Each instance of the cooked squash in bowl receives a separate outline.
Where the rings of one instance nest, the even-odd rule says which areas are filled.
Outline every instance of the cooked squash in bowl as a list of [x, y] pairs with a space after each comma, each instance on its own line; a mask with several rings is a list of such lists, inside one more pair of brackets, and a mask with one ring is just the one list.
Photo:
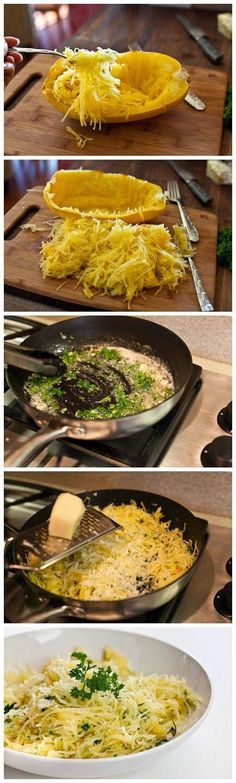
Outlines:
[[165, 54], [139, 51], [131, 51], [120, 54], [110, 49], [99, 48], [95, 51], [81, 50], [73, 50], [66, 48], [64, 53], [67, 57], [58, 59], [50, 69], [43, 86], [43, 94], [52, 105], [67, 116], [79, 120], [81, 125], [101, 126], [102, 123], [120, 123], [149, 118], [167, 111], [184, 99], [188, 91], [188, 74], [177, 60]]
[[65, 218], [94, 217], [105, 220], [122, 219], [131, 223], [139, 223], [156, 218], [165, 209], [166, 199], [161, 187], [155, 184], [132, 176], [119, 173], [105, 173], [101, 171], [80, 170], [70, 171], [59, 170], [55, 173], [44, 189], [44, 199], [50, 210], [60, 217]]

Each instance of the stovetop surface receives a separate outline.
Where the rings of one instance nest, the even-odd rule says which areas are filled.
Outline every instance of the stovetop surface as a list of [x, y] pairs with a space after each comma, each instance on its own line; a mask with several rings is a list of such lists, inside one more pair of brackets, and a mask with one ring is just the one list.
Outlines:
[[[201, 452], [205, 445], [218, 436], [223, 434], [217, 421], [218, 412], [231, 400], [231, 379], [226, 375], [205, 370], [194, 363], [190, 380], [181, 399], [170, 414], [157, 424], [144, 430], [139, 434], [111, 441], [93, 442], [79, 441], [71, 439], [55, 440], [30, 463], [34, 467], [91, 467], [114, 466], [122, 468], [129, 467], [201, 467]], [[21, 408], [6, 384], [5, 399], [5, 431], [7, 430], [8, 445], [13, 445], [17, 434], [25, 440], [38, 428]], [[8, 341], [11, 334], [18, 332], [17, 343], [29, 332], [42, 325], [25, 319], [19, 321], [7, 319], [5, 331]]]
[[[231, 531], [223, 527], [210, 525], [208, 541], [198, 566], [189, 585], [178, 597], [161, 608], [125, 622], [165, 623], [176, 622], [227, 622], [228, 620], [218, 613], [214, 605], [214, 597], [217, 591], [221, 590], [229, 580], [229, 572], [226, 572], [226, 563], [231, 554]], [[66, 490], [66, 473], [63, 477], [60, 490], [53, 487], [46, 487], [41, 484], [39, 474], [34, 482], [9, 479], [6, 473], [5, 480], [5, 513], [6, 535], [20, 530], [25, 522], [41, 508], [53, 502], [59, 491]], [[29, 588], [23, 577], [6, 571], [5, 578], [5, 623], [21, 623], [29, 619], [32, 613], [47, 606], [45, 599], [40, 597]], [[69, 614], [63, 617], [57, 616], [55, 622], [69, 623], [86, 621], [75, 619]], [[91, 489], [92, 487], [92, 473], [91, 475]], [[52, 617], [49, 622], [54, 622]]]

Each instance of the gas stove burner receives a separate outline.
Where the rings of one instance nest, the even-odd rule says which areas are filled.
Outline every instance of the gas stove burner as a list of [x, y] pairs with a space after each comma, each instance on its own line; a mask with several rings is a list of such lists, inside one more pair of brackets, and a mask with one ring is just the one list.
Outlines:
[[210, 443], [205, 446], [201, 453], [201, 461], [203, 466], [206, 467], [211, 468], [215, 467], [220, 468], [232, 468], [232, 438], [228, 436], [219, 436]]
[[215, 608], [220, 615], [227, 619], [231, 621], [232, 619], [232, 582], [227, 582], [224, 587], [217, 592], [214, 598], [214, 604]]
[[233, 557], [229, 558], [226, 564], [226, 570], [230, 577], [232, 577], [232, 558]]
[[233, 433], [232, 432], [232, 403], [231, 401], [228, 405], [221, 409], [217, 417], [217, 421], [221, 429], [225, 432], [229, 434]]

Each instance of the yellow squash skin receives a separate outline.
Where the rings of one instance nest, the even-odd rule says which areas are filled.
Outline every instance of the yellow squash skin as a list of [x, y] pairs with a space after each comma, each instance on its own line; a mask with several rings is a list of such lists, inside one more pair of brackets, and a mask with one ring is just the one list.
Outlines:
[[128, 175], [117, 173], [117, 174], [86, 170], [68, 171], [61, 170], [55, 173], [44, 189], [44, 200], [50, 210], [59, 217], [64, 218], [94, 217], [106, 220], [119, 218], [130, 223], [140, 223], [157, 218], [164, 210], [166, 205], [166, 199], [160, 186]]
[[[119, 114], [117, 114], [117, 104], [112, 107], [112, 98], [109, 110], [109, 114], [103, 115], [102, 123], [119, 123], [130, 122], [150, 118], [167, 111], [183, 100], [188, 91], [189, 74], [182, 72], [182, 76], [178, 76], [181, 71], [181, 65], [176, 59], [161, 53], [131, 51], [117, 55], [117, 62], [112, 71], [113, 75], [121, 78], [120, 91], [122, 97]], [[44, 97], [58, 110], [64, 114], [68, 112], [68, 104], [58, 101], [53, 94], [52, 87], [55, 81], [66, 69], [66, 62], [61, 57], [50, 68], [42, 89]], [[141, 89], [145, 94], [145, 85], [155, 72], [158, 79], [163, 71], [163, 88], [158, 87], [156, 96], [145, 101], [143, 106], [130, 105], [126, 97], [133, 89]], [[68, 118], [79, 119], [77, 113], [72, 111], [68, 113]], [[119, 68], [122, 64], [125, 68]]]

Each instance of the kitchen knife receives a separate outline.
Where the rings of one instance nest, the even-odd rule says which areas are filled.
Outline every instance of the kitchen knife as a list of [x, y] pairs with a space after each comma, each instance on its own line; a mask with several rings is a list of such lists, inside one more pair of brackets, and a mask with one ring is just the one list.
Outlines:
[[180, 14], [175, 16], [182, 26], [186, 29], [189, 34], [198, 44], [205, 54], [213, 63], [217, 64], [221, 62], [223, 58], [223, 54], [218, 51], [211, 42], [205, 33], [202, 29], [196, 26], [186, 17]]
[[213, 197], [205, 191], [203, 187], [197, 181], [194, 174], [187, 170], [180, 164], [173, 161], [169, 161], [170, 165], [183, 181], [187, 184], [190, 189], [194, 194], [202, 203], [206, 205], [212, 203]]

